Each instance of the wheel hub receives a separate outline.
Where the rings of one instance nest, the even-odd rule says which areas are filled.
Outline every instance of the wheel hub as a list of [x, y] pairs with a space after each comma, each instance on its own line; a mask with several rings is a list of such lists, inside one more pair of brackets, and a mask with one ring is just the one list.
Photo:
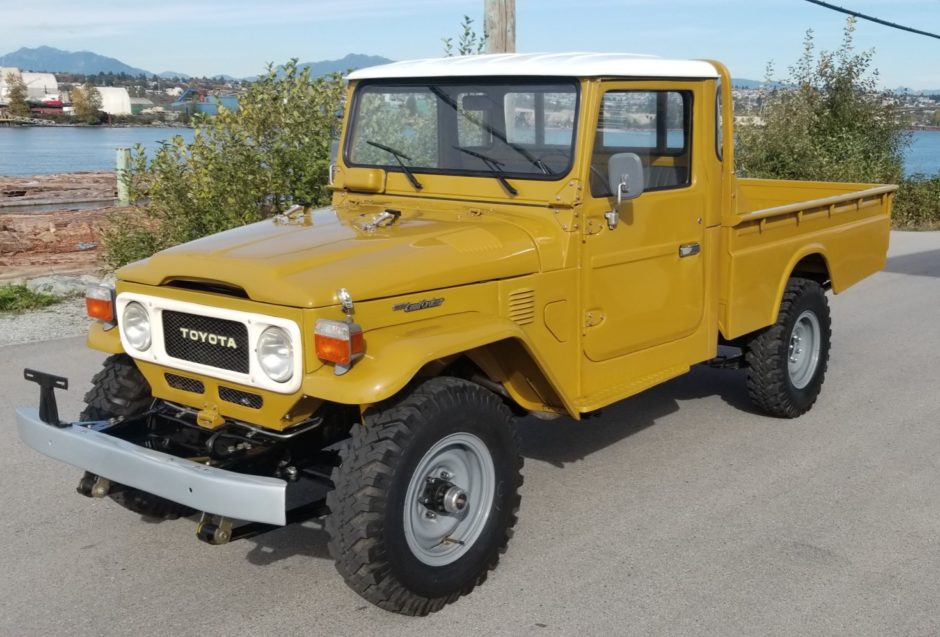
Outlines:
[[429, 476], [426, 480], [426, 486], [420, 502], [429, 510], [439, 514], [453, 514], [458, 513], [466, 509], [470, 497], [467, 492], [445, 479]]
[[404, 507], [404, 528], [406, 541], [414, 556], [423, 563], [433, 566], [442, 566], [452, 563], [465, 554], [480, 535], [488, 520], [496, 492], [495, 468], [489, 450], [480, 438], [472, 434], [462, 432], [448, 435], [431, 447], [416, 467], [405, 496]]
[[815, 313], [809, 311], [805, 311], [799, 315], [794, 323], [789, 339], [787, 367], [790, 381], [795, 388], [801, 389], [807, 386], [815, 376], [819, 361], [821, 342], [821, 330], [820, 323]]

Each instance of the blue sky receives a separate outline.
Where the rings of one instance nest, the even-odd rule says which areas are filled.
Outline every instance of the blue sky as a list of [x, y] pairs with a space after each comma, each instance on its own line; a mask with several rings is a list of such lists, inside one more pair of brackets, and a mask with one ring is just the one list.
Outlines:
[[[45, 0], [28, 4], [18, 0], [0, 0], [0, 53], [43, 44], [69, 50], [91, 50], [155, 72], [170, 70], [199, 75], [226, 73], [237, 76], [256, 75], [269, 60], [278, 64], [294, 56], [306, 61], [340, 58], [351, 52], [381, 55], [394, 59], [439, 56], [442, 52], [441, 37], [458, 35], [462, 15], [470, 15], [482, 33], [482, 0], [156, 0], [148, 3], [125, 0]], [[517, 0], [517, 49], [521, 52], [564, 51], [614, 51], [657, 54], [666, 57], [718, 58], [728, 64], [734, 76], [762, 80], [767, 62], [773, 60], [779, 74], [797, 59], [805, 30], [814, 29], [820, 48], [838, 47], [845, 16], [799, 0]], [[940, 89], [940, 41], [865, 22], [859, 22], [856, 41], [860, 49], [874, 48], [883, 86]], [[835, 4], [921, 29], [940, 33], [940, 0], [830, 0]]]

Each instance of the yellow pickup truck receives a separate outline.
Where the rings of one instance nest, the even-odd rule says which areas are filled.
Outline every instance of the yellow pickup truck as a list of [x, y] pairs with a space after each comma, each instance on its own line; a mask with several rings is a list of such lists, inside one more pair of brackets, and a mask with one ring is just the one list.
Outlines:
[[827, 292], [840, 293], [885, 265], [894, 185], [741, 180], [734, 173], [733, 120], [729, 72], [718, 62], [606, 54], [476, 56], [395, 63], [351, 73], [341, 136], [331, 175], [333, 205], [320, 209], [296, 206], [273, 218], [175, 247], [119, 270], [116, 288], [89, 289], [90, 347], [108, 354], [77, 423], [60, 422], [53, 390], [67, 387], [67, 379], [32, 370], [24, 373], [42, 386], [40, 406], [16, 411], [20, 437], [37, 451], [85, 470], [77, 490], [88, 497], [109, 497], [145, 516], [201, 515], [196, 535], [215, 545], [306, 517], [326, 515], [330, 550], [343, 577], [363, 598], [394, 612], [427, 615], [481, 584], [508, 544], [519, 506], [522, 462], [512, 421], [517, 416], [580, 418], [703, 364], [744, 367], [749, 395], [770, 416], [793, 418], [809, 410], [820, 394], [831, 345]]

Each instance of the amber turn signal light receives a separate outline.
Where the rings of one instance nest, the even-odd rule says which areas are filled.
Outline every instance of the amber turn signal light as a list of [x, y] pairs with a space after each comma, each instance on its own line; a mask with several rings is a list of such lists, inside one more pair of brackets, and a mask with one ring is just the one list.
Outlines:
[[353, 362], [364, 354], [364, 340], [361, 327], [356, 323], [323, 319], [318, 319], [315, 325], [315, 347], [317, 356], [322, 360], [335, 363], [339, 373], [346, 372]]
[[99, 320], [106, 323], [115, 323], [114, 304], [114, 289], [106, 286], [96, 285], [87, 288], [86, 293], [85, 300], [87, 315], [91, 318]]

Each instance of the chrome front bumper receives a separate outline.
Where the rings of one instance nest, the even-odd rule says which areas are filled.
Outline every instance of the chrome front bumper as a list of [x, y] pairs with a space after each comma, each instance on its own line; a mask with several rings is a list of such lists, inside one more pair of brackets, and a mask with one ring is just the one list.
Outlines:
[[118, 483], [137, 488], [200, 511], [240, 520], [279, 525], [286, 525], [286, 482], [280, 479], [243, 474], [215, 468], [142, 447], [101, 432], [77, 425], [58, 427], [43, 422], [35, 408], [18, 408], [15, 413], [20, 437], [29, 447], [45, 455]]

